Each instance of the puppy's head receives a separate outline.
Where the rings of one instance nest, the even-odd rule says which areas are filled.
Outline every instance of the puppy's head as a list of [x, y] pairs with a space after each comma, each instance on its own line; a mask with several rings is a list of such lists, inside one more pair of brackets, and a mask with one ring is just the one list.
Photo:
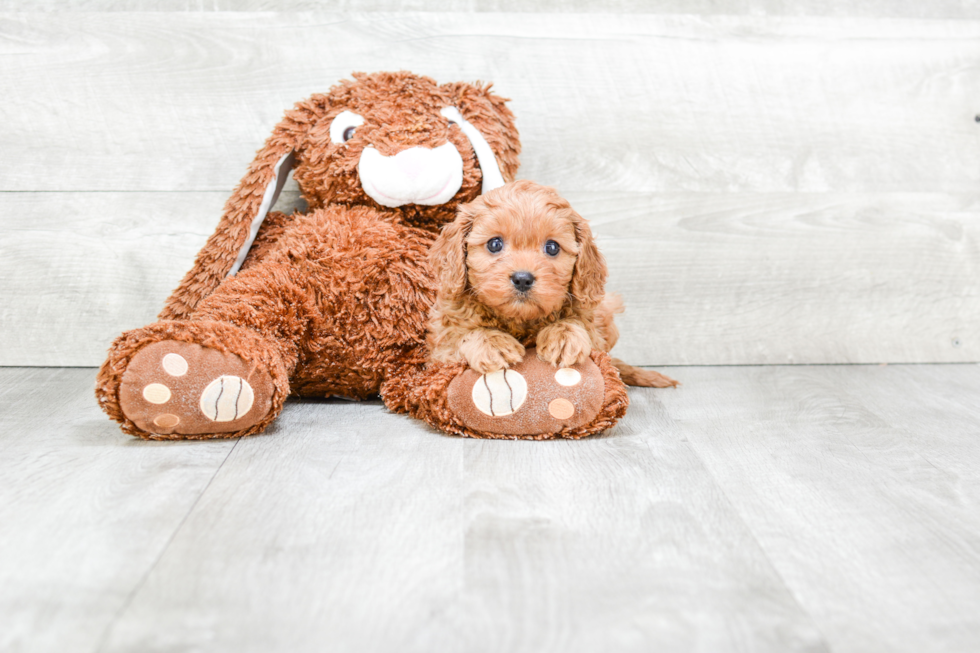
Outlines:
[[430, 260], [439, 280], [442, 295], [458, 301], [472, 298], [509, 320], [529, 321], [544, 317], [569, 304], [578, 309], [594, 309], [602, 299], [606, 274], [606, 265], [594, 242], [587, 222], [553, 189], [522, 179], [485, 194], [471, 202], [461, 206], [456, 220], [445, 228], [433, 248]]

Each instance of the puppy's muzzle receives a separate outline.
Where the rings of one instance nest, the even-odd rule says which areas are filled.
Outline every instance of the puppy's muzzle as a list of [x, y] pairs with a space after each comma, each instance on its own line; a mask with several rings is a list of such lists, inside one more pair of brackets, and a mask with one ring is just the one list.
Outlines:
[[510, 279], [513, 285], [518, 292], [522, 294], [525, 294], [529, 292], [534, 284], [535, 278], [533, 274], [527, 271], [519, 271], [511, 274]]

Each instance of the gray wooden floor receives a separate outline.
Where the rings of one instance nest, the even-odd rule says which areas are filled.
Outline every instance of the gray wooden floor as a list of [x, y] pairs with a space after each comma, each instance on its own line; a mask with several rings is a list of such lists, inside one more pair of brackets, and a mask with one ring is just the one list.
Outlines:
[[268, 434], [238, 441], [148, 444], [125, 436], [99, 412], [92, 397], [93, 369], [0, 368], [0, 650], [5, 651], [681, 651], [977, 651], [980, 640], [980, 365], [897, 366], [693, 367], [672, 370], [685, 384], [674, 391], [633, 390], [629, 416], [604, 437], [578, 442], [494, 442], [444, 437], [373, 402], [308, 401], [291, 403]]

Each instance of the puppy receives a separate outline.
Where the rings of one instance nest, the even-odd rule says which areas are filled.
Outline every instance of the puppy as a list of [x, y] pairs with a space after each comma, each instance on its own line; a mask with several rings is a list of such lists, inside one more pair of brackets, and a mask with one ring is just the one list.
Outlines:
[[[607, 267], [595, 244], [588, 223], [553, 189], [524, 179], [501, 186], [460, 207], [455, 221], [445, 226], [430, 251], [430, 262], [438, 283], [438, 293], [430, 315], [429, 348], [431, 359], [442, 362], [466, 361], [476, 372], [487, 374], [522, 361], [526, 347], [536, 346], [537, 357], [559, 367], [568, 367], [586, 360], [593, 348], [608, 352], [619, 338], [613, 315], [624, 310], [618, 296], [604, 294]], [[642, 370], [613, 358], [625, 384], [652, 387], [676, 386], [678, 382], [654, 371]]]

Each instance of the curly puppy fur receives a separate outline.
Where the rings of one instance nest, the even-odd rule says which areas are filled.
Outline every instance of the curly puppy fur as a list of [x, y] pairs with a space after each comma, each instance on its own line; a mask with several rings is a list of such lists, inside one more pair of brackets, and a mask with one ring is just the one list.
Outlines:
[[[464, 361], [483, 375], [520, 362], [528, 346], [536, 345], [538, 358], [562, 368], [586, 361], [593, 349], [609, 351], [619, 337], [613, 316], [624, 309], [618, 296], [605, 294], [606, 264], [595, 243], [587, 222], [552, 188], [525, 179], [505, 185], [461, 206], [454, 222], [445, 227], [430, 251], [430, 263], [440, 286], [430, 314], [428, 349], [433, 360], [445, 363]], [[626, 384], [657, 387], [677, 386], [677, 382], [659, 373], [638, 369], [613, 358]]]

